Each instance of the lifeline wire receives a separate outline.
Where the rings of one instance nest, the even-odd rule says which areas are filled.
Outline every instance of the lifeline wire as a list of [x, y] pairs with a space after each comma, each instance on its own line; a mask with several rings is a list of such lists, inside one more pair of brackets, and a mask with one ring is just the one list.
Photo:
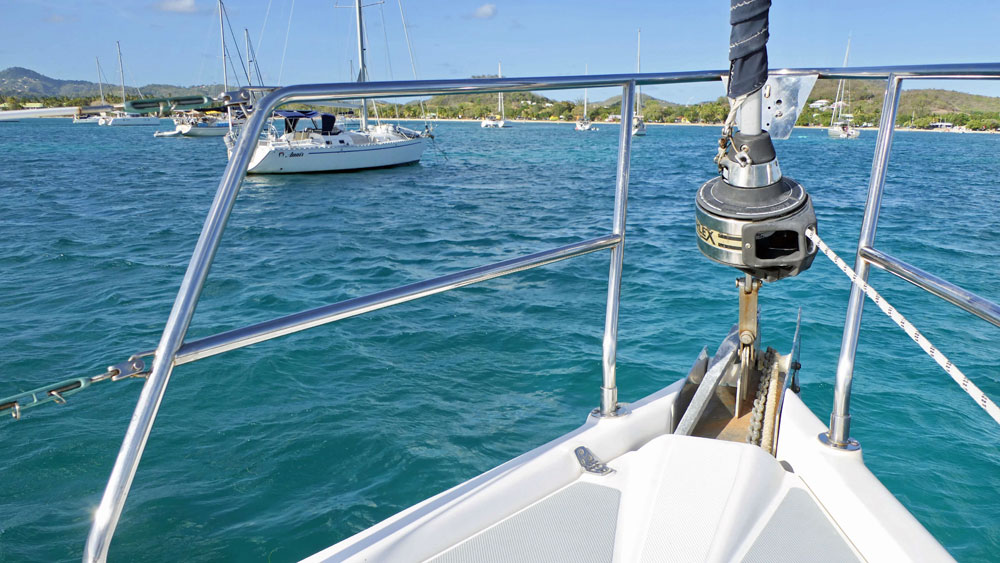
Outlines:
[[863, 280], [838, 256], [821, 240], [816, 232], [811, 228], [805, 230], [805, 235], [857, 285], [865, 292], [867, 296], [919, 345], [957, 383], [1000, 425], [1000, 408], [981, 390], [972, 382], [941, 352], [932, 345], [917, 329], [894, 308], [875, 290]]

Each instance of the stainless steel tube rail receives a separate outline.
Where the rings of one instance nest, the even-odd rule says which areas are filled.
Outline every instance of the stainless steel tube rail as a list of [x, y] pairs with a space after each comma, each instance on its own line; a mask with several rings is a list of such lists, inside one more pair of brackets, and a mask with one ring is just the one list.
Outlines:
[[633, 123], [633, 110], [636, 86], [635, 81], [631, 81], [623, 87], [621, 102], [621, 122], [619, 138], [619, 149], [616, 179], [616, 193], [614, 205], [613, 234], [621, 238], [620, 242], [612, 248], [606, 311], [605, 327], [602, 345], [602, 367], [603, 379], [600, 404], [597, 414], [602, 417], [615, 416], [628, 413], [620, 410], [617, 399], [616, 366], [617, 332], [626, 217], [627, 213], [627, 196], [630, 166], [630, 155]]
[[[470, 79], [376, 82], [302, 85], [278, 89], [271, 93], [280, 92], [283, 98], [279, 105], [284, 103], [355, 99], [362, 97], [390, 97], [411, 96], [555, 90], [604, 87], [620, 87], [632, 81], [639, 85], [663, 85], [717, 81], [728, 75], [728, 70], [704, 70], [679, 72], [530, 77], [507, 77], [492, 79]], [[817, 75], [822, 79], [887, 79], [891, 74], [900, 78], [986, 78], [1000, 77], [1000, 63], [969, 63], [959, 64], [887, 66], [873, 67], [826, 67], [783, 69], [770, 69], [769, 76]], [[260, 92], [262, 87], [248, 87], [231, 93], [230, 100], [235, 103], [248, 100], [250, 91]]]
[[[255, 101], [255, 111], [249, 118], [222, 177], [156, 350], [151, 373], [142, 390], [93, 522], [84, 551], [83, 561], [105, 561], [113, 534], [173, 368], [178, 362], [178, 354], [248, 166], [259, 135], [272, 111], [282, 104], [368, 97], [386, 97], [563, 89], [609, 86], [624, 87], [623, 100], [635, 86], [714, 81], [727, 74], [724, 70], [687, 72], [547, 77], [321, 84], [293, 86], [278, 89]], [[775, 75], [816, 74], [823, 78], [868, 78], [903, 77], [1000, 76], [1000, 64], [960, 64], [950, 65], [848, 68], [784, 69], [771, 71]], [[615, 212], [612, 248], [617, 250], [611, 268], [606, 339], [609, 326], [616, 332], [621, 253], [623, 249], [628, 165], [622, 166], [621, 159], [628, 159], [630, 137], [623, 133], [620, 139]], [[607, 391], [615, 386], [614, 345], [604, 347], [605, 368], [601, 411], [605, 414], [616, 412], [615, 394]], [[251, 90], [247, 89], [227, 96], [232, 104], [251, 99]], [[622, 103], [622, 123], [631, 123], [632, 106]], [[263, 338], [263, 333], [248, 333], [226, 345], [246, 337], [246, 344]], [[221, 343], [210, 338], [202, 340], [205, 353]], [[295, 324], [286, 317], [286, 323], [271, 333], [271, 338]], [[316, 320], [301, 319], [301, 328]], [[271, 330], [256, 324], [258, 331]]]
[[1000, 305], [999, 305], [936, 276], [874, 248], [862, 247], [858, 252], [865, 261], [888, 272], [989, 322], [996, 326], [1000, 327]]
[[[861, 281], [867, 281], [870, 264], [875, 264], [960, 307], [996, 324], [998, 306], [873, 248], [901, 91], [901, 84], [904, 79], [1000, 79], [1000, 62], [969, 65], [932, 65], [917, 67], [890, 67], [880, 121], [866, 203], [855, 260], [854, 270]], [[855, 449], [859, 447], [858, 442], [850, 437], [850, 396], [865, 295], [859, 285], [853, 283], [849, 299], [836, 375], [834, 402], [828, 433], [821, 435], [821, 440], [833, 447], [843, 449]], [[838, 77], [836, 70], [825, 78], [855, 78], [860, 70], [866, 75], [869, 69], [851, 69]]]
[[430, 279], [308, 310], [185, 343], [177, 352], [174, 364], [180, 365], [315, 327], [428, 296], [589, 253], [616, 247], [623, 237], [615, 235], [609, 235], [537, 253]]
[[[255, 110], [248, 119], [225, 170], [156, 350], [151, 372], [142, 390], [93, 522], [84, 551], [83, 560], [93, 562], [106, 561], [112, 537], [167, 385], [188, 327], [260, 134], [273, 110], [284, 103], [385, 95], [417, 95], [429, 88], [443, 88], [448, 93], [462, 93], [480, 85], [477, 80], [393, 83], [338, 84], [291, 86], [274, 91], [257, 101]], [[583, 242], [580, 248], [560, 249], [526, 258], [525, 264], [536, 261], [540, 263], [561, 254], [583, 254], [603, 246], [617, 249], [618, 275], [611, 278], [616, 296], [620, 279], [621, 246], [624, 240], [624, 200], [629, 166], [619, 163], [616, 185], [614, 232], [610, 237]], [[289, 319], [266, 336], [261, 333], [245, 337], [246, 344], [287, 333], [331, 321], [337, 312], [321, 311], [328, 319], [309, 318]], [[436, 292], [411, 288], [407, 295], [400, 295], [400, 302]], [[612, 375], [605, 372], [604, 383], [614, 385], [614, 347], [610, 347]], [[629, 159], [630, 138], [623, 135], [624, 149], [620, 147], [619, 158]], [[632, 105], [622, 104], [623, 123], [631, 123]], [[618, 301], [615, 297], [607, 312], [614, 317], [616, 329]], [[632, 81], [621, 81], [626, 94], [634, 88]], [[576, 87], [572, 80], [554, 79], [565, 87]], [[392, 305], [387, 301], [370, 303], [370, 307]], [[519, 270], [508, 263], [506, 274]], [[517, 87], [527, 90], [534, 88], [533, 83]], [[439, 280], [443, 292], [449, 282]], [[606, 346], [603, 357], [608, 358], [609, 350]], [[707, 76], [711, 80], [711, 74], [703, 74], [691, 79]], [[382, 299], [390, 299], [392, 295], [383, 295]]]

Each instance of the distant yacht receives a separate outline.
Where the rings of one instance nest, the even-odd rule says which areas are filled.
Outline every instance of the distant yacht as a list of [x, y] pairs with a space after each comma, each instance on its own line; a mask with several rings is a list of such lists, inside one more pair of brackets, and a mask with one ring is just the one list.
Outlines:
[[[588, 116], [588, 89], [585, 88], [584, 102], [584, 106], [582, 118], [576, 122], [575, 129], [577, 131], [597, 131], [598, 129], [594, 127]], [[585, 64], [585, 74], [589, 74], [589, 69]]]
[[[88, 123], [99, 123], [100, 119], [100, 115], [88, 115], [85, 117], [82, 115], [78, 115], [73, 118], [73, 124]], [[100, 59], [95, 57], [97, 64], [98, 80], [101, 103], [101, 107], [106, 105], [103, 89], [102, 75], [99, 60]]]
[[186, 136], [191, 137], [221, 137], [226, 135], [230, 132], [229, 122], [225, 116], [220, 116], [198, 111], [192, 111], [188, 113], [182, 113], [173, 117], [173, 121], [176, 129], [172, 131], [157, 131], [153, 136], [160, 137]]
[[[258, 143], [249, 165], [248, 173], [289, 173], [357, 170], [395, 166], [419, 161], [426, 146], [428, 133], [422, 133], [391, 124], [369, 125], [366, 99], [362, 99], [359, 131], [345, 131], [336, 126], [336, 116], [309, 111], [276, 110], [274, 115], [283, 126], [281, 132], [273, 127]], [[355, 0], [360, 69], [357, 82], [367, 82], [362, 7], [361, 0]], [[301, 130], [298, 126], [302, 119], [310, 119], [312, 127]]]
[[[838, 87], [835, 101], [832, 105], [831, 123], [828, 129], [828, 135], [833, 138], [858, 138], [861, 131], [853, 126], [853, 115], [844, 111], [849, 108], [850, 102], [849, 88], [846, 80], [841, 79], [838, 83]], [[847, 67], [851, 40], [849, 36], [843, 66]]]
[[[503, 92], [498, 92], [498, 107], [497, 114], [488, 116], [482, 120], [481, 127], [486, 128], [502, 128], [507, 127], [505, 116], [505, 111], [503, 99]], [[502, 72], [501, 63], [498, 61], [498, 78], [502, 78]]]
[[[242, 118], [234, 120], [231, 109], [227, 109], [227, 115], [223, 116], [218, 113], [211, 113], [195, 110], [177, 113], [173, 118], [175, 126], [174, 131], [158, 131], [154, 133], [154, 137], [173, 137], [177, 136], [196, 137], [221, 137], [229, 134], [232, 125], [242, 124]], [[229, 92], [227, 65], [229, 60], [225, 37], [224, 14], [224, 6], [222, 0], [218, 0], [218, 4], [223, 66], [223, 92]], [[249, 85], [252, 86], [249, 55], [251, 46], [248, 33], [246, 35], [248, 58], [246, 70]]]
[[[131, 114], [124, 111], [113, 111], [113, 112], [102, 114], [98, 121], [98, 125], [109, 126], [126, 126], [159, 125], [161, 119], [157, 116], [151, 116], [136, 114]], [[120, 45], [120, 41], [116, 41], [121, 78], [122, 105], [124, 110], [126, 98], [125, 83]]]
[[[643, 119], [641, 99], [641, 88], [637, 85], [635, 89], [636, 103], [635, 115], [633, 119], [632, 136], [646, 136], [646, 127]], [[641, 71], [640, 55], [641, 45], [641, 29], [638, 29], [637, 44], [637, 73]]]

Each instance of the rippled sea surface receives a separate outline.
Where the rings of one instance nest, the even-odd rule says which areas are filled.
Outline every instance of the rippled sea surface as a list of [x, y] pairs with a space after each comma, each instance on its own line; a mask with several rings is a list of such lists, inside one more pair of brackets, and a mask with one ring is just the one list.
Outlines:
[[[600, 252], [369, 314], [175, 368], [111, 549], [112, 561], [298, 560], [578, 426], [598, 401], [608, 252]], [[617, 126], [580, 134], [569, 124], [519, 124], [505, 130], [483, 130], [475, 123], [445, 123], [419, 165], [357, 173], [250, 177], [239, 196], [190, 330], [189, 339], [606, 233], [611, 230]], [[72, 376], [95, 375], [133, 353], [155, 348], [225, 164], [221, 139], [154, 139], [150, 127], [108, 128], [56, 119], [0, 124], [0, 397]], [[1000, 551], [1000, 428], [910, 340], [869, 302], [862, 327], [852, 402], [853, 434], [864, 446], [866, 464], [959, 560], [990, 560]], [[620, 318], [618, 367], [621, 400], [634, 401], [682, 377], [703, 345], [714, 348], [737, 318], [736, 272], [701, 257], [693, 229], [694, 192], [712, 174], [717, 128], [652, 126], [634, 145]], [[34, 408], [20, 422], [0, 421], [0, 561], [77, 560], [142, 384], [128, 381], [101, 384], [71, 397], [66, 405]], [[1000, 189], [995, 172], [1000, 136], [899, 132], [895, 141], [876, 246], [994, 301], [1000, 301]], [[801, 276], [763, 287], [761, 301], [765, 342], [781, 351], [790, 348], [797, 307], [802, 307], [802, 397], [821, 420], [827, 421], [850, 283], [825, 257]], [[783, 170], [811, 191], [824, 239], [853, 263], [875, 140], [872, 130], [853, 141], [829, 140], [824, 131], [799, 131], [777, 145]], [[1000, 330], [880, 271], [872, 272], [872, 283], [990, 396], [1000, 400]]]

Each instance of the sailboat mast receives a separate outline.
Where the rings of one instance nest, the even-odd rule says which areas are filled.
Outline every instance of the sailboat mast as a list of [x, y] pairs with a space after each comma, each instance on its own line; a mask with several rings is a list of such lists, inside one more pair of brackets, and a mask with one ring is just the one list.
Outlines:
[[[505, 116], [503, 100], [503, 93], [499, 91], [498, 96], [498, 111], [501, 120], [505, 120]], [[500, 60], [498, 63], [498, 78], [502, 78], [502, 69]]]
[[245, 28], [244, 33], [246, 49], [247, 58], [246, 63], [246, 75], [248, 79], [248, 84], [252, 87], [252, 59], [250, 39], [249, 33], [247, 28]]
[[102, 79], [101, 74], [101, 69], [99, 61], [99, 58], [95, 57], [97, 63], [98, 79], [100, 95], [102, 105], [106, 104], [104, 96]]
[[220, 34], [222, 53], [223, 79], [224, 91], [229, 91], [227, 75], [227, 55], [225, 37], [224, 31], [223, 8], [222, 0], [219, 0], [218, 5], [219, 10]]
[[124, 76], [122, 60], [121, 52], [120, 47], [120, 42], [116, 41], [117, 52], [120, 71], [121, 81], [122, 108], [124, 111], [125, 99], [126, 99], [125, 92]]
[[[641, 73], [641, 60], [640, 56], [641, 48], [641, 28], [639, 28], [637, 35], [637, 73]], [[636, 114], [641, 115], [642, 106], [641, 101], [641, 90], [639, 85], [636, 85]]]
[[[846, 85], [846, 81], [842, 79], [838, 82], [838, 86], [835, 98], [834, 107], [831, 117], [831, 122], [830, 126], [833, 127], [842, 111], [843, 98]], [[848, 65], [851, 37], [849, 34], [845, 56], [842, 66], [845, 67]]]
[[[584, 107], [583, 118], [584, 122], [588, 120], [587, 115], [588, 90], [585, 87]], [[589, 65], [585, 65], [585, 75], [589, 74]]]
[[[363, 28], [362, 0], [356, 0], [356, 15], [359, 57], [359, 69], [358, 82], [366, 82], [366, 76], [365, 51]], [[367, 99], [362, 98], [361, 103], [361, 130], [365, 132], [368, 128], [368, 122]]]

